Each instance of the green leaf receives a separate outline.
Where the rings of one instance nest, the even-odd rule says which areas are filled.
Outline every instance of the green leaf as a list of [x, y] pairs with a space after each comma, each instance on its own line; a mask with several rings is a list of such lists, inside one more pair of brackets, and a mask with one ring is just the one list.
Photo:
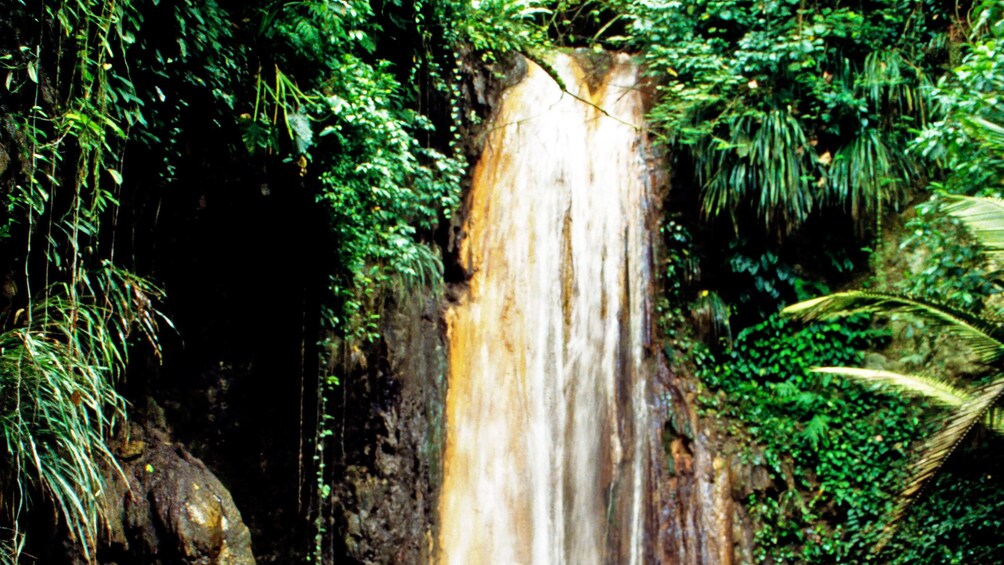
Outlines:
[[1004, 200], [996, 198], [981, 197], [949, 196], [950, 204], [944, 208], [946, 212], [960, 219], [972, 232], [987, 252], [992, 256], [998, 259], [1004, 257]]
[[814, 373], [837, 374], [867, 383], [871, 383], [889, 387], [905, 393], [930, 399], [948, 407], [958, 407], [967, 401], [971, 400], [972, 396], [969, 392], [954, 386], [944, 380], [916, 375], [907, 375], [887, 371], [846, 367], [821, 367], [810, 369]]
[[920, 299], [893, 294], [863, 291], [850, 291], [824, 296], [786, 307], [781, 313], [805, 321], [850, 315], [855, 313], [904, 314], [921, 319], [929, 323], [932, 328], [957, 337], [986, 363], [993, 363], [1004, 360], [1004, 323], [997, 319], [980, 317], [967, 310], [943, 305]]

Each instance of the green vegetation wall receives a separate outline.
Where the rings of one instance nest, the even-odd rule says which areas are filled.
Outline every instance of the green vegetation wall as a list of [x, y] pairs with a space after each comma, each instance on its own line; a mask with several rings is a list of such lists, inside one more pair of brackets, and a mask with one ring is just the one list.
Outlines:
[[[646, 6], [635, 25], [640, 37], [660, 37], [644, 54], [661, 87], [652, 115], [654, 125], [665, 125], [664, 137], [675, 164], [670, 209], [685, 212], [665, 223], [667, 297], [662, 306], [668, 349], [679, 370], [697, 372], [705, 386], [704, 410], [746, 445], [737, 456], [771, 473], [773, 485], [751, 495], [746, 505], [757, 522], [755, 557], [764, 562], [987, 562], [1000, 560], [1004, 550], [997, 542], [1001, 496], [993, 426], [978, 425], [901, 519], [905, 487], [938, 431], [954, 425], [949, 413], [888, 388], [862, 385], [835, 375], [810, 372], [814, 366], [844, 366], [936, 376], [943, 383], [992, 383], [997, 365], [974, 363], [940, 323], [909, 316], [906, 308], [884, 308], [893, 318], [870, 318], [879, 308], [858, 307], [858, 316], [804, 325], [776, 315], [783, 305], [849, 286], [891, 293], [999, 327], [998, 266], [944, 211], [940, 193], [999, 195], [1000, 67], [996, 53], [1002, 27], [1000, 3], [880, 2], [832, 3], [794, 2], [669, 3]], [[699, 211], [707, 221], [685, 221]]]
[[[240, 411], [302, 424], [285, 435], [270, 428], [266, 419], [201, 453], [217, 463], [239, 452], [240, 442], [300, 441], [302, 469], [277, 469], [305, 485], [302, 517], [318, 516], [317, 495], [331, 480], [323, 450], [331, 435], [324, 401], [338, 381], [327, 362], [374, 339], [383, 301], [393, 293], [442, 281], [442, 266], [433, 233], [457, 206], [466, 164], [460, 150], [459, 61], [454, 53], [475, 13], [466, 3], [272, 2], [31, 2], [4, 0], [0, 25], [0, 190], [6, 212], [0, 225], [3, 289], [0, 415], [4, 437], [4, 552], [10, 560], [25, 547], [23, 524], [50, 506], [85, 552], [95, 550], [102, 513], [92, 493], [101, 491], [102, 468], [117, 465], [105, 444], [126, 417], [127, 397], [142, 408], [144, 396], [157, 392], [168, 413], [181, 416], [177, 431], [190, 441], [200, 419], [186, 392], [206, 365], [256, 364], [240, 390], [249, 396]], [[308, 552], [309, 523], [294, 518], [273, 525], [272, 535], [296, 523], [298, 552]], [[235, 477], [248, 462], [237, 460], [216, 467]], [[146, 278], [163, 284], [168, 298]]]

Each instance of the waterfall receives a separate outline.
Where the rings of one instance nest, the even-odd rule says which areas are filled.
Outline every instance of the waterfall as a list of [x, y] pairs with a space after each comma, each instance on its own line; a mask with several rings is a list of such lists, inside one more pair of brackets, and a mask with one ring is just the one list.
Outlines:
[[645, 358], [650, 335], [651, 246], [647, 220], [650, 198], [639, 73], [626, 55], [610, 55], [588, 73], [569, 55], [555, 55], [550, 62], [571, 93], [564, 92], [545, 70], [530, 62], [527, 77], [505, 93], [475, 172], [463, 229], [461, 256], [471, 276], [466, 294], [447, 313], [450, 364], [444, 479], [439, 505], [440, 527], [438, 561], [444, 564], [591, 564], [644, 562], [649, 540], [649, 451]]

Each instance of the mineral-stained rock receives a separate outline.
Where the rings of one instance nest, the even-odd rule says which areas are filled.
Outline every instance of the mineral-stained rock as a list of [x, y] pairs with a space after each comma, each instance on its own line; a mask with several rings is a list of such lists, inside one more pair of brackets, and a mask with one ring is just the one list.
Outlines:
[[667, 401], [666, 405], [668, 424], [662, 432], [661, 444], [665, 446], [665, 467], [656, 471], [661, 478], [658, 494], [660, 501], [660, 562], [687, 565], [718, 564], [727, 565], [753, 562], [753, 522], [742, 503], [752, 492], [769, 488], [772, 479], [763, 468], [744, 461], [738, 455], [741, 447], [720, 428], [720, 422], [699, 416], [696, 409], [696, 378], [682, 367], [672, 370], [663, 365], [659, 369], [659, 381]]

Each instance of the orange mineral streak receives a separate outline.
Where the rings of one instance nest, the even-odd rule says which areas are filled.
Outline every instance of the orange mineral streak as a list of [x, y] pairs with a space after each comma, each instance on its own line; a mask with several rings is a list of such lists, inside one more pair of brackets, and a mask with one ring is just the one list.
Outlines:
[[545, 72], [531, 62], [525, 79], [506, 93], [474, 175], [460, 256], [472, 274], [466, 296], [447, 313], [450, 364], [444, 482], [440, 500], [439, 563], [450, 565], [643, 563], [644, 559], [648, 463], [645, 351], [647, 335], [651, 245], [645, 223], [649, 205], [642, 103], [636, 68], [625, 55], [613, 56], [607, 78], [590, 93], [581, 68], [569, 56], [557, 55], [551, 63], [571, 91], [604, 110], [567, 95]]

